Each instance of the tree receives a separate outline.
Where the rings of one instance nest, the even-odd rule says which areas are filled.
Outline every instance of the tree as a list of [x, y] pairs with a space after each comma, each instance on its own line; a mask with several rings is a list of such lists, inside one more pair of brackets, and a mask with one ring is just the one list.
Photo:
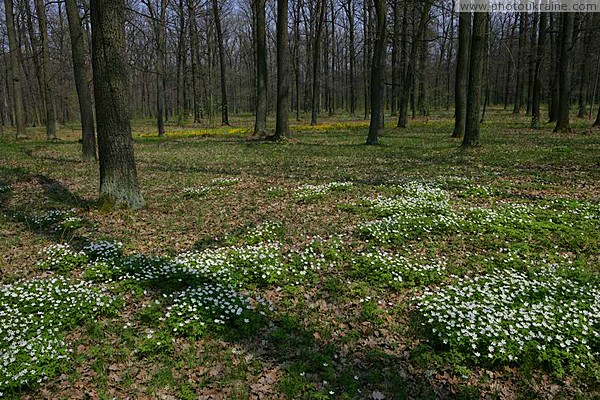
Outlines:
[[16, 130], [16, 139], [22, 139], [27, 138], [25, 127], [25, 112], [23, 98], [22, 76], [21, 63], [19, 56], [19, 49], [14, 22], [14, 15], [13, 0], [5, 0], [5, 8], [7, 31], [9, 44], [12, 80], [13, 94], [14, 98], [12, 102], [14, 107]]
[[599, 107], [596, 119], [593, 125], [595, 127], [600, 127], [600, 107]]
[[378, 138], [384, 127], [382, 121], [384, 111], [383, 106], [384, 77], [385, 71], [385, 55], [387, 39], [386, 34], [386, 4], [385, 0], [375, 0], [376, 24], [376, 38], [372, 64], [371, 79], [371, 118], [369, 132], [366, 144], [373, 145], [378, 143]]
[[485, 44], [487, 36], [487, 31], [488, 13], [484, 12], [478, 12], [474, 14], [473, 23], [473, 28], [470, 53], [469, 84], [467, 98], [467, 105], [465, 135], [462, 144], [463, 147], [480, 146], [480, 119], [481, 97], [483, 78], [483, 72], [485, 61]]
[[466, 102], [469, 72], [469, 53], [472, 15], [466, 11], [459, 14], [459, 40], [457, 60], [455, 88], [455, 125], [452, 137], [461, 138], [464, 134], [466, 122]]
[[214, 16], [214, 20], [217, 37], [218, 47], [219, 53], [221, 89], [221, 101], [222, 121], [222, 125], [230, 125], [229, 118], [227, 92], [227, 80], [226, 76], [227, 72], [225, 57], [225, 51], [224, 47], [220, 13], [219, 9], [218, 0], [212, 0], [212, 5]]
[[392, 76], [391, 99], [391, 115], [395, 116], [397, 113], [398, 85], [399, 87], [398, 72], [398, 64], [400, 41], [400, 2], [393, 2], [393, 34], [392, 47], [391, 62]]
[[97, 159], [96, 150], [96, 142], [93, 111], [92, 100], [88, 85], [88, 79], [85, 58], [85, 52], [84, 45], [86, 41], [81, 19], [75, 0], [65, 0], [71, 42], [75, 84], [78, 96], [82, 131], [82, 157], [84, 161], [91, 161]]
[[349, 49], [349, 66], [350, 106], [350, 112], [353, 116], [356, 111], [356, 94], [355, 83], [356, 79], [355, 72], [356, 48], [355, 41], [355, 36], [354, 5], [353, 0], [345, 0], [342, 4], [344, 8], [348, 21]]
[[42, 69], [43, 89], [42, 93], [45, 100], [46, 114], [46, 131], [48, 140], [56, 140], [56, 121], [54, 105], [54, 99], [52, 93], [51, 75], [49, 69], [49, 55], [48, 32], [45, 7], [43, 0], [35, 0], [36, 11], [39, 25], [42, 60], [41, 65]]
[[313, 45], [313, 68], [312, 81], [313, 87], [311, 99], [311, 125], [314, 126], [317, 124], [317, 118], [319, 105], [320, 89], [320, 68], [321, 46], [321, 38], [323, 29], [326, 5], [326, 0], [317, 0], [316, 8], [317, 12], [316, 30]]
[[253, 0], [253, 7], [255, 15], [255, 43], [256, 53], [255, 57], [256, 67], [256, 92], [257, 96], [256, 105], [256, 116], [254, 132], [257, 135], [264, 135], [266, 131], [267, 105], [267, 66], [266, 43], [266, 29], [265, 0]]
[[274, 139], [278, 141], [288, 135], [289, 125], [289, 80], [290, 82], [289, 71], [288, 24], [288, 0], [278, 0], [277, 5], [277, 104], [276, 127]]
[[541, 13], [539, 21], [539, 29], [537, 49], [537, 54], [535, 64], [534, 80], [532, 98], [532, 129], [539, 129], [541, 117], [540, 111], [542, 80], [542, 73], [541, 68], [546, 46], [547, 26], [548, 13]]
[[188, 0], [189, 28], [190, 49], [191, 65], [192, 87], [192, 97], [193, 109], [194, 123], [200, 123], [202, 118], [200, 90], [198, 88], [199, 78], [198, 74], [199, 70], [198, 63], [198, 30], [196, 16], [196, 11], [193, 0]]
[[[433, 2], [427, 1], [422, 3], [422, 7], [419, 22], [411, 48], [410, 57], [404, 75], [402, 90], [398, 111], [398, 128], [406, 128], [407, 124], [407, 117], [408, 105], [411, 94], [411, 89], [414, 83], [414, 77], [418, 52], [421, 43], [424, 39], [425, 31], [429, 19], [429, 15]], [[407, 23], [407, 19], [405, 19], [405, 24]]]
[[156, 100], [156, 112], [158, 136], [162, 138], [165, 134], [165, 109], [166, 105], [165, 94], [165, 83], [166, 79], [165, 72], [165, 53], [166, 45], [165, 41], [166, 19], [166, 10], [167, 0], [161, 0], [160, 10], [157, 10], [151, 0], [144, 1], [150, 15], [151, 21], [154, 31], [156, 42], [156, 62], [155, 66], [156, 78], [156, 89], [157, 93]]
[[519, 32], [517, 66], [516, 72], [517, 78], [515, 84], [515, 101], [513, 111], [514, 114], [519, 114], [523, 105], [525, 84], [524, 79], [524, 68], [523, 66], [525, 58], [526, 31], [527, 19], [527, 12], [519, 12]]
[[562, 14], [562, 23], [560, 47], [559, 73], [559, 94], [557, 122], [554, 132], [567, 133], [571, 131], [569, 115], [570, 111], [571, 80], [572, 64], [571, 54], [572, 50], [574, 23], [575, 14], [568, 12]]
[[144, 206], [144, 201], [139, 189], [134, 154], [132, 135], [130, 123], [128, 69], [127, 61], [125, 57], [125, 34], [124, 30], [125, 0], [93, 0], [90, 4], [92, 31], [92, 56], [94, 88], [98, 134], [100, 181], [100, 200], [103, 208], [126, 207], [136, 209]]

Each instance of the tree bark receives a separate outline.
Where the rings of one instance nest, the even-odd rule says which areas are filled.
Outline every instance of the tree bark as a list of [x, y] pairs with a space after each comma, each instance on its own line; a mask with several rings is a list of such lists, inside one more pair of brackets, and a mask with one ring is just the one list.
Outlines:
[[461, 138], [464, 134], [466, 123], [466, 101], [468, 85], [469, 69], [469, 51], [470, 45], [471, 23], [472, 18], [471, 13], [463, 12], [459, 14], [459, 43], [457, 61], [455, 88], [455, 125], [452, 137]]
[[488, 13], [478, 12], [474, 14], [473, 23], [473, 30], [471, 42], [469, 78], [469, 85], [467, 97], [467, 109], [465, 135], [462, 144], [463, 147], [480, 146], [480, 120], [481, 98], [483, 76], [483, 72], [485, 61], [485, 45], [487, 34]]
[[277, 15], [277, 104], [276, 127], [274, 139], [278, 141], [287, 136], [289, 129], [289, 88], [290, 84], [289, 69], [288, 20], [288, 0], [278, 0], [277, 5], [278, 8]]
[[49, 68], [50, 58], [49, 53], [48, 34], [48, 30], [46, 18], [45, 5], [43, 0], [35, 0], [36, 11], [38, 19], [40, 33], [40, 41], [42, 56], [42, 63], [41, 61], [43, 80], [44, 84], [43, 89], [43, 95], [45, 99], [46, 115], [46, 132], [48, 140], [56, 140], [56, 117], [55, 112], [51, 78]]
[[19, 49], [14, 22], [14, 17], [13, 0], [5, 0], [5, 7], [7, 31], [9, 44], [11, 68], [13, 92], [14, 97], [12, 102], [14, 107], [16, 131], [16, 139], [23, 139], [27, 138], [25, 126], [25, 111], [23, 99], [22, 74], [21, 65], [19, 57]]
[[184, 124], [186, 118], [185, 95], [186, 88], [185, 81], [185, 59], [184, 54], [186, 53], [185, 40], [185, 16], [183, 0], [179, 0], [178, 4], [179, 22], [179, 34], [177, 46], [177, 70], [176, 87], [177, 93], [176, 93], [177, 123], [180, 126]]
[[355, 83], [356, 79], [355, 74], [355, 67], [356, 51], [355, 36], [354, 23], [355, 25], [354, 16], [354, 5], [353, 0], [347, 0], [344, 4], [344, 8], [347, 16], [349, 27], [349, 68], [350, 78], [349, 76], [350, 84], [350, 112], [353, 116], [356, 112], [356, 92]]
[[255, 42], [256, 54], [255, 58], [256, 64], [256, 92], [257, 96], [256, 105], [256, 116], [254, 132], [255, 135], [264, 135], [266, 131], [267, 107], [267, 66], [266, 43], [266, 29], [265, 0], [253, 0], [253, 6], [255, 14]]
[[371, 118], [369, 132], [366, 144], [373, 145], [378, 143], [378, 138], [384, 128], [382, 121], [384, 111], [383, 107], [384, 103], [383, 95], [384, 89], [385, 59], [386, 43], [387, 43], [386, 32], [386, 4], [385, 0], [375, 0], [376, 26], [376, 32], [375, 45], [372, 64], [371, 79]]
[[221, 90], [221, 103], [222, 125], [230, 125], [228, 109], [227, 90], [227, 70], [225, 57], [225, 53], [219, 8], [218, 0], [212, 0], [212, 8], [213, 8], [217, 38], [219, 54]]
[[561, 44], [559, 66], [560, 73], [559, 80], [559, 91], [558, 114], [557, 122], [554, 132], [567, 133], [571, 131], [569, 114], [570, 110], [571, 83], [572, 61], [571, 57], [574, 25], [574, 13], [563, 13], [562, 16]]
[[[416, 30], [416, 34], [413, 38], [413, 43], [411, 47], [410, 58], [407, 65], [403, 81], [402, 92], [398, 112], [398, 128], [406, 128], [407, 124], [408, 103], [411, 98], [411, 88], [413, 87], [414, 75], [420, 42], [423, 40], [427, 23], [429, 18], [429, 13], [432, 6], [432, 2], [422, 3], [422, 10], [418, 26]], [[414, 99], [414, 90], [412, 95]], [[414, 106], [413, 108], [413, 115], [414, 113]]]
[[516, 73], [517, 77], [515, 85], [515, 101], [513, 111], [514, 114], [519, 114], [523, 104], [523, 95], [525, 86], [523, 70], [523, 64], [525, 56], [526, 21], [527, 13], [523, 12], [519, 12], [519, 32], [517, 66]]
[[320, 88], [320, 72], [321, 40], [324, 22], [326, 4], [326, 0], [318, 0], [317, 5], [317, 15], [316, 28], [313, 47], [313, 68], [312, 81], [313, 87], [311, 105], [311, 125], [313, 126], [317, 125], [317, 120], [319, 108]]
[[128, 86], [128, 65], [125, 55], [125, 39], [124, 24], [125, 4], [124, 0], [93, 0], [90, 5], [92, 29], [92, 54], [98, 135], [100, 182], [100, 199], [103, 210], [118, 207], [128, 207], [136, 209], [144, 206], [144, 201], [139, 189], [131, 131]]
[[86, 40], [79, 11], [75, 0], [65, 0], [72, 50], [72, 54], [75, 82], [79, 102], [81, 123], [82, 127], [82, 157], [84, 161], [94, 161], [97, 159], [93, 109], [91, 96], [88, 84], [88, 77], [85, 59], [85, 42]]
[[[587, 98], [588, 92], [589, 76], [591, 53], [591, 39], [592, 35], [591, 31], [593, 28], [591, 23], [588, 23], [587, 30], [584, 37], [583, 46], [583, 55], [580, 67], [579, 76], [580, 80], [579, 84], [578, 103], [578, 111], [577, 118], [585, 118], [587, 109]], [[595, 13], [590, 19], [596, 17]]]
[[198, 87], [199, 83], [198, 50], [197, 25], [196, 16], [196, 12], [193, 1], [188, 1], [189, 28], [190, 44], [191, 69], [192, 79], [192, 89], [193, 107], [194, 123], [201, 123], [202, 108], [201, 104], [202, 102], [200, 92]]
[[397, 111], [399, 78], [398, 64], [400, 41], [400, 2], [393, 2], [393, 20], [394, 24], [393, 31], [393, 39], [391, 60], [392, 76], [391, 101], [391, 115], [396, 117]]
[[527, 57], [529, 66], [528, 71], [527, 101], [526, 115], [531, 115], [532, 111], [533, 88], [534, 84], [535, 76], [535, 62], [536, 56], [537, 40], [536, 33], [538, 32], [539, 18], [539, 13], [534, 13], [533, 18], [533, 23], [531, 32], [530, 37], [530, 42], [529, 53]]
[[540, 108], [542, 93], [541, 94], [542, 86], [542, 61], [545, 53], [547, 30], [547, 25], [548, 13], [541, 13], [539, 21], [539, 29], [537, 49], [537, 54], [535, 62], [534, 83], [532, 97], [532, 129], [540, 129], [541, 125], [541, 117]]

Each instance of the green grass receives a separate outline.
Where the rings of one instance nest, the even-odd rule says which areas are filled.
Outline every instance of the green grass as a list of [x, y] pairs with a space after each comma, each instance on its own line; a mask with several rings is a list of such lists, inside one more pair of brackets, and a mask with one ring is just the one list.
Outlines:
[[[407, 130], [394, 129], [392, 118], [378, 146], [364, 146], [368, 122], [343, 116], [326, 119], [316, 128], [303, 121], [292, 124], [292, 135], [281, 144], [262, 142], [251, 136], [252, 120], [247, 115], [233, 119], [234, 127], [168, 126], [166, 139], [155, 138], [151, 120], [134, 122], [135, 149], [140, 181], [148, 207], [139, 211], [100, 212], [97, 203], [98, 171], [95, 165], [80, 162], [75, 124], [59, 131], [60, 142], [45, 143], [43, 129], [32, 130], [29, 141], [15, 142], [7, 136], [0, 138], [0, 283], [7, 285], [57, 270], [75, 280], [88, 278], [124, 302], [118, 316], [99, 318], [71, 331], [65, 336], [73, 351], [67, 366], [47, 380], [3, 395], [68, 398], [78, 395], [107, 398], [175, 396], [182, 399], [213, 395], [222, 398], [247, 398], [258, 394], [267, 398], [367, 398], [379, 391], [389, 398], [432, 398], [441, 392], [445, 397], [470, 398], [501, 395], [519, 398], [545, 398], [551, 384], [562, 398], [593, 398], [600, 395], [600, 367], [593, 361], [582, 368], [559, 351], [540, 358], [529, 347], [522, 360], [511, 362], [501, 357], [481, 363], [461, 345], [445, 344], [420, 313], [413, 298], [425, 293], [440, 293], [463, 277], [491, 276], [509, 271], [536, 277], [543, 265], [558, 264], [554, 274], [578, 287], [596, 287], [600, 281], [598, 250], [600, 243], [599, 177], [600, 131], [587, 129], [588, 121], [574, 120], [574, 134], [557, 135], [548, 124], [538, 131], [528, 129], [530, 119], [492, 108], [482, 129], [482, 148], [463, 150], [457, 140], [450, 138], [453, 124], [450, 115], [413, 120]], [[279, 243], [276, 268], [266, 277], [256, 273], [260, 258], [225, 251], [238, 290], [248, 297], [263, 299], [274, 308], [252, 322], [252, 330], [236, 323], [222, 327], [208, 324], [192, 334], [172, 331], [173, 318], [164, 317], [175, 293], [213, 281], [178, 273], [158, 281], [107, 282], [106, 276], [118, 277], [110, 262], [98, 261], [93, 270], [65, 258], [63, 264], [38, 263], [45, 258], [40, 252], [50, 244], [67, 242], [77, 251], [102, 240], [124, 243], [125, 258], [137, 254], [155, 255], [154, 264], [161, 266], [184, 252], [260, 245], [270, 241]], [[424, 195], [408, 182], [439, 190]], [[451, 218], [456, 224], [439, 224], [438, 217]], [[336, 182], [353, 184], [342, 188], [330, 185]], [[209, 188], [194, 193], [185, 188]], [[386, 217], [385, 235], [379, 235]], [[377, 196], [394, 201], [376, 202]], [[590, 342], [597, 353], [598, 341]]]

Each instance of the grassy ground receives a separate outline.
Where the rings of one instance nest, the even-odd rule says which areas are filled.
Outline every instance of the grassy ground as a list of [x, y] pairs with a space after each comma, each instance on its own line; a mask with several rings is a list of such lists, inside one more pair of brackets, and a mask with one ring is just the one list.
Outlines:
[[[53, 366], [49, 379], [19, 388], [0, 389], [0, 397], [49, 398], [417, 398], [592, 398], [599, 396], [598, 319], [591, 318], [587, 329], [568, 331], [577, 341], [589, 337], [588, 345], [566, 353], [561, 350], [507, 349], [520, 356], [509, 360], [499, 353], [481, 360], [474, 354], [491, 344], [481, 340], [470, 353], [454, 327], [427, 312], [422, 296], [462, 284], [464, 277], [492, 277], [489, 285], [507, 293], [528, 285], [543, 287], [505, 304], [506, 309], [571, 303], [581, 319], [598, 308], [599, 256], [600, 131], [586, 129], [588, 121], [574, 121], [576, 131], [569, 135], [553, 134], [550, 125], [539, 131], [527, 129], [529, 119], [492, 109], [482, 130], [482, 148], [464, 151], [451, 136], [451, 115], [414, 120], [407, 130], [387, 129], [378, 146], [364, 147], [368, 123], [345, 117], [329, 118], [316, 127], [297, 122], [290, 138], [281, 144], [265, 143], [252, 138], [250, 118], [235, 119], [233, 128], [169, 127], [166, 140], [155, 138], [150, 124], [134, 123], [135, 149], [141, 185], [148, 207], [140, 211], [98, 212], [95, 202], [99, 178], [96, 166], [80, 163], [76, 129], [63, 128], [56, 143], [43, 142], [43, 131], [32, 132], [33, 139], [16, 143], [6, 136], [0, 139], [0, 283], [9, 285], [41, 275], [45, 280], [60, 273], [38, 266], [42, 250], [52, 243], [69, 243], [76, 251], [97, 240], [122, 241], [125, 254], [108, 267], [113, 268], [129, 256], [143, 253], [162, 257], [161, 264], [184, 252], [223, 249], [250, 255], [231, 255], [236, 291], [254, 299], [261, 298], [273, 307], [244, 327], [228, 323], [223, 327], [208, 321], [202, 330], [175, 331], [166, 313], [173, 293], [200, 283], [176, 274], [160, 278], [96, 279], [94, 285], [123, 302], [117, 312], [81, 321], [64, 333], [73, 354]], [[248, 270], [266, 268], [271, 261], [260, 261], [266, 252], [282, 273], [253, 277]], [[62, 270], [74, 279], [89, 278], [88, 263]], [[64, 217], [43, 223], [49, 210], [70, 210], [72, 225]], [[508, 270], [522, 275], [511, 291], [502, 285]], [[273, 255], [264, 243], [268, 240], [279, 243]], [[301, 275], [290, 271], [299, 265], [307, 268]], [[352, 184], [339, 187], [326, 185], [334, 182]], [[366, 254], [382, 256], [376, 262]]]

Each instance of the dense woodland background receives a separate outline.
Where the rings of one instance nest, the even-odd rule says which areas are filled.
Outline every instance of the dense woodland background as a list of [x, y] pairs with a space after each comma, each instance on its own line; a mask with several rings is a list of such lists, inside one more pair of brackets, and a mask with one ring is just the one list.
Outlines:
[[[163, 119], [181, 124], [200, 123], [221, 124], [222, 106], [231, 114], [255, 113], [257, 101], [257, 54], [265, 50], [266, 110], [273, 113], [276, 106], [276, 2], [242, 0], [208, 1], [186, 0], [126, 1], [126, 51], [130, 77], [130, 104], [133, 118], [156, 118], [158, 105], [164, 104]], [[376, 36], [375, 6], [368, 0], [290, 0], [288, 5], [291, 91], [290, 107], [297, 116], [316, 110], [319, 115], [344, 112], [366, 117], [370, 114], [371, 69]], [[397, 115], [404, 92], [408, 92], [408, 115], [426, 115], [439, 110], [453, 110], [459, 43], [459, 18], [452, 1], [387, 1], [384, 81], [385, 85], [384, 104], [388, 116]], [[91, 31], [89, 1], [8, 0], [13, 9], [18, 57], [18, 72], [22, 81], [26, 121], [29, 126], [44, 125], [49, 115], [59, 124], [79, 119], [79, 107], [73, 71], [72, 43], [69, 28], [69, 6], [75, 6], [83, 31], [83, 65], [91, 89], [90, 49]], [[540, 14], [491, 14], [484, 72], [484, 103], [531, 114], [537, 57], [541, 58], [540, 68], [542, 100], [551, 107], [558, 91], [562, 15], [547, 15], [546, 45], [539, 52]], [[597, 37], [600, 26], [597, 14], [574, 15], [574, 40], [568, 56], [572, 61], [570, 102], [574, 104], [580, 117], [590, 117], [598, 101], [599, 44]], [[0, 117], [3, 125], [15, 125], [15, 100], [6, 20], [7, 10], [3, 3], [0, 19], [0, 73]], [[265, 7], [266, 48], [257, 48], [256, 30], [259, 7]]]

